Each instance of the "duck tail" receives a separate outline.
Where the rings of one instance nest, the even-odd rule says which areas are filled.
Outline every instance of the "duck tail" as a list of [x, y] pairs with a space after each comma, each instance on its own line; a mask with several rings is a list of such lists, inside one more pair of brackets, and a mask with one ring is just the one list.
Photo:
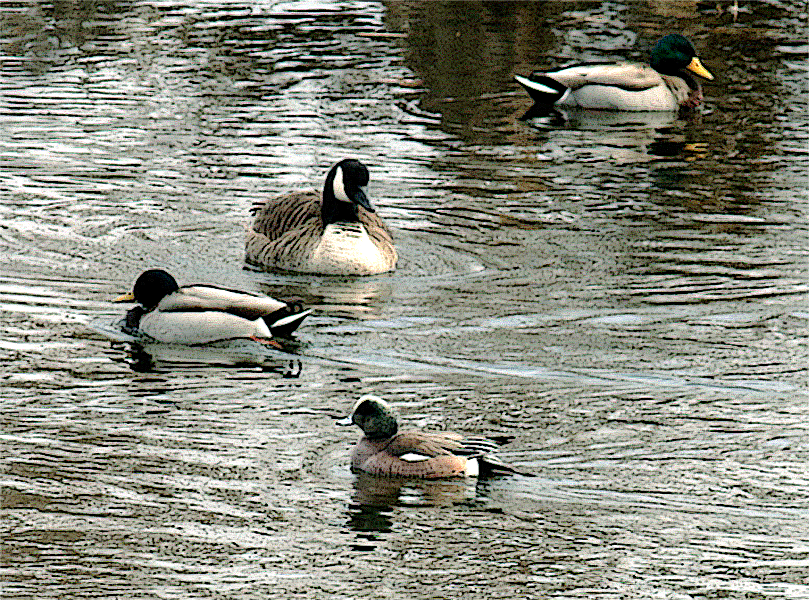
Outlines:
[[529, 78], [515, 75], [515, 80], [524, 87], [535, 103], [551, 105], [561, 99], [569, 89], [554, 79], [543, 74], [534, 73]]
[[513, 436], [503, 435], [492, 437], [470, 437], [464, 438], [462, 447], [454, 451], [458, 454], [477, 459], [478, 476], [483, 477], [517, 474], [527, 476], [533, 476], [533, 474], [524, 472], [509, 464], [504, 462], [492, 454], [502, 445], [508, 443], [513, 440]]
[[292, 301], [282, 308], [268, 315], [262, 317], [274, 337], [289, 337], [300, 325], [303, 321], [312, 311], [311, 309], [304, 310], [300, 301]]
[[478, 457], [479, 477], [486, 477], [508, 475], [521, 475], [533, 478], [534, 474], [522, 471], [517, 468], [490, 455]]

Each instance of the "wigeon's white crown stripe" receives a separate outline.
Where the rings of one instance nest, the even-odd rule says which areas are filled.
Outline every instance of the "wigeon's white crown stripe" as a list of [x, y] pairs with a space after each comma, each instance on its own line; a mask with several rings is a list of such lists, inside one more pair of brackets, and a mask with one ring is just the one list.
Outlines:
[[479, 468], [479, 462], [477, 458], [471, 458], [467, 459], [465, 469], [465, 475], [471, 477], [478, 477], [480, 469]]
[[356, 410], [364, 401], [368, 400], [372, 400], [378, 402], [384, 406], [388, 406], [388, 403], [380, 397], [375, 395], [367, 394], [362, 396], [356, 401], [351, 410], [349, 414], [353, 415]]

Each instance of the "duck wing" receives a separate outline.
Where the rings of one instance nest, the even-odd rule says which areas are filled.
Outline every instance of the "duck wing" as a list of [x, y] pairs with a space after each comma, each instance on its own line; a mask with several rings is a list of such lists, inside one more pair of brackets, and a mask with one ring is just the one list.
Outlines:
[[661, 84], [662, 78], [654, 69], [647, 65], [629, 63], [616, 64], [575, 65], [558, 71], [547, 73], [534, 73], [531, 78], [547, 77], [573, 90], [577, 90], [586, 85], [600, 85], [614, 87], [634, 91], [645, 90]]
[[182, 286], [178, 291], [163, 298], [156, 308], [162, 312], [188, 312], [215, 311], [228, 313], [252, 321], [272, 314], [287, 307], [287, 303], [265, 296], [246, 293], [204, 284]]
[[464, 437], [458, 434], [447, 432], [428, 432], [412, 430], [413, 431], [404, 431], [391, 438], [386, 446], [386, 451], [395, 456], [400, 457], [408, 455], [430, 457], [455, 454], [460, 455], [464, 447]]
[[484, 437], [473, 437], [467, 438], [455, 433], [431, 433], [419, 431], [405, 431], [394, 436], [382, 450], [364, 463], [364, 468], [373, 472], [424, 477], [443, 477], [460, 475], [468, 472], [467, 462], [476, 459], [478, 474], [482, 476], [517, 474], [531, 476], [489, 454], [500, 446], [499, 442]]

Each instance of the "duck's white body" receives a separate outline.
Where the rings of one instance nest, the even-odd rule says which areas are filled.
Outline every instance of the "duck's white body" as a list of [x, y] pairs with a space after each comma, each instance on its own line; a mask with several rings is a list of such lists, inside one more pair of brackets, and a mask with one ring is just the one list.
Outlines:
[[[621, 65], [586, 65], [576, 66], [544, 74], [566, 88], [554, 104], [567, 107], [578, 107], [590, 109], [636, 111], [674, 111], [696, 99], [697, 90], [692, 90], [681, 77], [661, 75], [649, 66], [628, 63]], [[553, 94], [558, 92], [541, 82], [515, 75], [516, 80], [528, 90], [540, 94]]]
[[260, 315], [270, 314], [285, 307], [286, 303], [271, 298], [244, 293], [206, 285], [183, 286], [177, 291], [164, 297], [155, 308], [141, 317], [139, 328], [141, 332], [158, 341], [170, 343], [201, 344], [236, 338], [272, 338], [272, 333]]
[[141, 318], [139, 329], [143, 334], [160, 342], [196, 345], [231, 339], [248, 338], [269, 339], [273, 337], [265, 322], [260, 318], [252, 321], [227, 313], [215, 311], [185, 312], [166, 312], [155, 310], [146, 314]]
[[136, 301], [141, 305], [129, 311], [124, 322], [124, 331], [140, 334], [161, 342], [193, 345], [238, 338], [269, 339], [276, 335], [288, 335], [300, 324], [311, 311], [301, 311], [296, 306], [268, 297], [203, 284], [178, 287], [173, 278], [162, 270], [150, 270], [141, 275], [136, 283], [134, 293], [123, 296], [117, 301]]

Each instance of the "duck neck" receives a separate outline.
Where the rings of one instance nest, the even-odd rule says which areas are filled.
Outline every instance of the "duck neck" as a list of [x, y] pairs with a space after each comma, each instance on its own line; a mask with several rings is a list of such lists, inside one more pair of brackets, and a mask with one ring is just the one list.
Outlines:
[[678, 74], [679, 77], [683, 79], [692, 91], [701, 90], [701, 86], [687, 71], [683, 69]]
[[694, 90], [700, 87], [698, 83], [685, 68], [673, 65], [670, 61], [664, 60], [657, 56], [653, 56], [650, 62], [650, 66], [656, 71], [662, 75], [673, 77], [678, 77], [684, 80], [690, 89]]
[[133, 335], [137, 334], [139, 327], [141, 318], [147, 311], [141, 306], [136, 306], [126, 312], [123, 328], [124, 332]]
[[396, 418], [393, 416], [388, 415], [379, 418], [373, 423], [373, 427], [364, 431], [366, 438], [373, 442], [390, 439], [398, 433], [398, 424]]

